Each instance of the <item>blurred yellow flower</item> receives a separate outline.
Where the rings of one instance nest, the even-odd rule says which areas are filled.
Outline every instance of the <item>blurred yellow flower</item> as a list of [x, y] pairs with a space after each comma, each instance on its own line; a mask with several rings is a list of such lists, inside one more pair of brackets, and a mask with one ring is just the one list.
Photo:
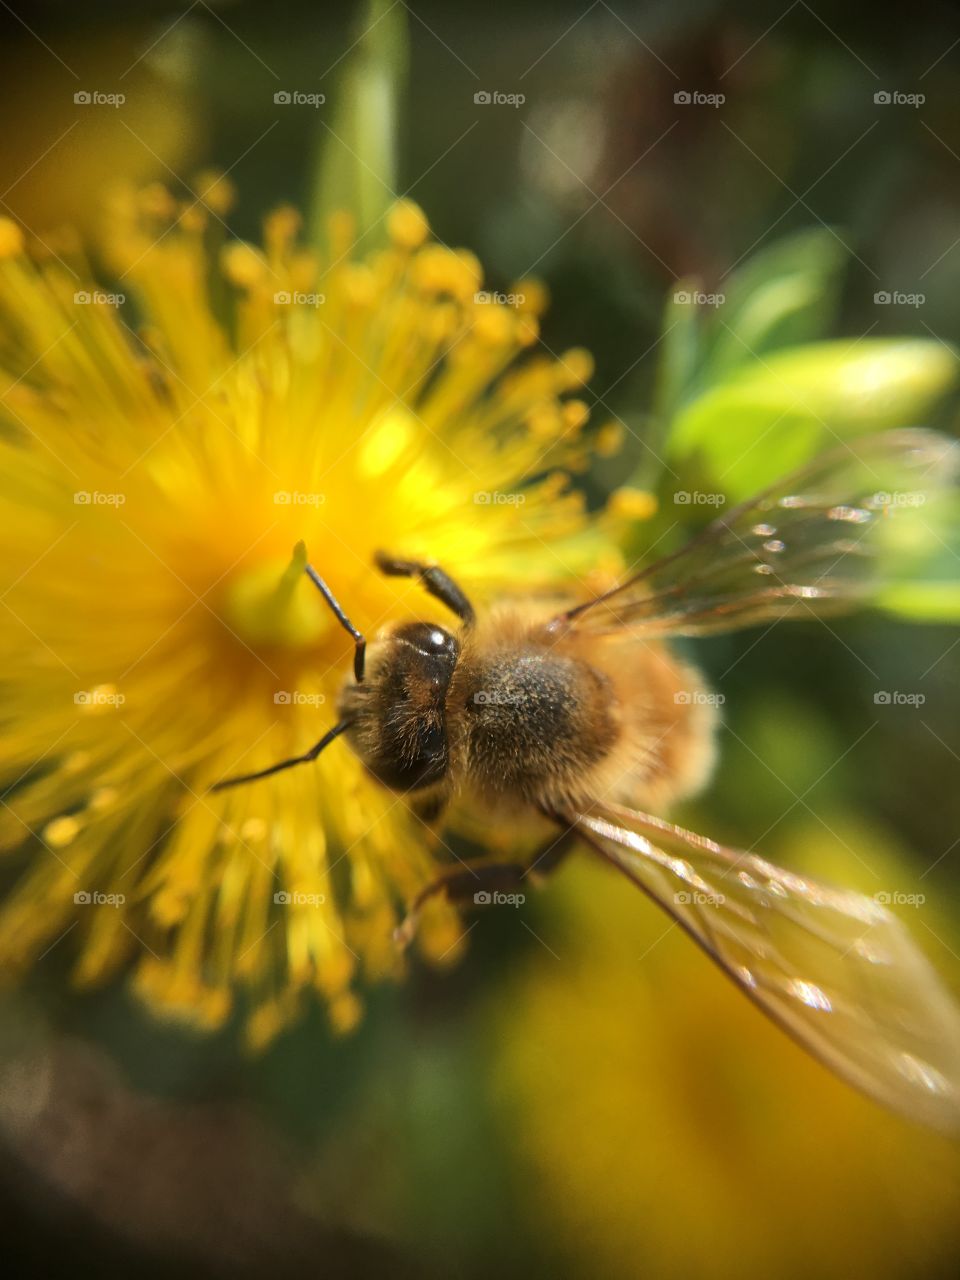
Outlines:
[[[584, 404], [568, 397], [591, 373], [584, 351], [553, 359], [536, 352], [538, 292], [512, 307], [483, 292], [479, 262], [431, 241], [423, 213], [403, 201], [388, 214], [388, 247], [359, 258], [349, 217], [333, 218], [326, 260], [298, 244], [297, 214], [281, 209], [267, 220], [263, 246], [218, 239], [229, 184], [209, 176], [198, 187], [205, 199], [180, 205], [160, 186], [113, 199], [103, 255], [115, 278], [109, 289], [96, 286], [82, 260], [32, 262], [13, 223], [0, 225], [0, 413], [4, 727], [0, 766], [9, 788], [0, 815], [0, 842], [19, 859], [19, 875], [0, 909], [0, 961], [18, 973], [61, 941], [77, 955], [75, 979], [88, 985], [130, 966], [137, 991], [155, 1008], [195, 1026], [219, 1026], [239, 1001], [251, 1043], [261, 1046], [294, 1017], [307, 990], [321, 993], [338, 1028], [349, 1028], [360, 1014], [353, 978], [397, 974], [402, 964], [390, 939], [398, 906], [436, 873], [430, 834], [395, 797], [369, 783], [348, 749], [332, 749], [314, 766], [211, 797], [211, 782], [306, 750], [333, 721], [337, 689], [350, 668], [350, 643], [305, 577], [285, 571], [299, 539], [363, 631], [430, 609], [417, 586], [372, 571], [374, 549], [447, 562], [482, 599], [496, 587], [586, 573], [605, 539], [588, 525], [566, 472], [583, 461]], [[437, 905], [425, 921], [424, 949], [436, 958], [454, 954], [460, 929], [450, 908]]]
[[[960, 1240], [956, 1209], [960, 1186], [960, 1144], [893, 1117], [832, 1076], [757, 1011], [668, 918], [607, 869], [581, 862], [558, 876], [547, 946], [506, 990], [499, 990], [489, 1035], [500, 1056], [492, 1085], [503, 1126], [525, 1169], [529, 1210], [558, 1255], [591, 1276], [836, 1277], [920, 1274]], [[785, 865], [804, 866], [838, 883], [856, 884], [863, 872], [847, 849], [870, 849], [870, 867], [887, 875], [871, 883], [903, 884], [903, 863], [873, 830], [832, 820], [836, 843], [818, 822], [801, 827], [775, 853]]]

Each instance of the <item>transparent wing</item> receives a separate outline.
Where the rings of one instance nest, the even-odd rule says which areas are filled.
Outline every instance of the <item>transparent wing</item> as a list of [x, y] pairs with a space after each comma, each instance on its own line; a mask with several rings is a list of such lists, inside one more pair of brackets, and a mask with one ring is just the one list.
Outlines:
[[568, 818], [584, 839], [664, 908], [760, 1008], [833, 1071], [868, 1095], [913, 1119], [947, 1131], [960, 1129], [960, 1010], [899, 920], [881, 904], [858, 893], [830, 888], [775, 866], [754, 855], [725, 847], [654, 817], [617, 806], [599, 806], [590, 813]]
[[761, 494], [724, 514], [678, 551], [654, 563], [618, 587], [557, 617], [551, 628], [573, 627], [603, 634], [628, 626], [645, 634], [704, 634], [753, 624], [795, 612], [797, 616], [843, 611], [871, 594], [883, 579], [884, 560], [891, 560], [906, 522], [924, 522], [930, 518], [928, 499], [946, 487], [956, 473], [960, 447], [947, 437], [918, 428], [876, 434], [833, 449]]

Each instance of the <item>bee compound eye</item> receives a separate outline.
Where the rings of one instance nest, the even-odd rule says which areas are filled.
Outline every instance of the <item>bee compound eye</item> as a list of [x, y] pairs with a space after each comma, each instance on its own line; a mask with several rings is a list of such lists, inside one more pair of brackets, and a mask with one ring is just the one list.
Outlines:
[[427, 623], [410, 623], [396, 632], [397, 638], [410, 645], [426, 655], [433, 656], [449, 656], [456, 655], [458, 648], [455, 636], [438, 625]]

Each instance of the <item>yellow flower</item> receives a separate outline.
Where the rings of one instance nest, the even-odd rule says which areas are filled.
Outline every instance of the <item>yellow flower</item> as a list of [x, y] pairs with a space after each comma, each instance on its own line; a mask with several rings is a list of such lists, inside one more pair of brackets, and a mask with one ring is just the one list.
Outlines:
[[[960, 1145], [890, 1114], [834, 1077], [759, 1013], [666, 916], [607, 869], [583, 861], [560, 874], [551, 891], [551, 926], [529, 964], [497, 998], [484, 1042], [497, 1046], [491, 1085], [500, 1123], [523, 1167], [529, 1218], [577, 1274], [631, 1277], [643, 1274], [715, 1278], [895, 1276], [921, 1274], [956, 1249], [960, 1236], [955, 1210], [960, 1188]], [[779, 861], [873, 893], [878, 883], [904, 884], [904, 862], [876, 830], [830, 817], [833, 840], [818, 821], [800, 825], [774, 854]], [[847, 851], [870, 849], [870, 872]]]
[[[391, 619], [432, 615], [420, 589], [372, 570], [375, 548], [448, 564], [483, 601], [495, 588], [580, 575], [606, 542], [588, 524], [566, 473], [583, 461], [584, 404], [572, 397], [592, 367], [582, 350], [554, 359], [539, 352], [535, 311], [481, 295], [481, 267], [472, 255], [431, 242], [423, 213], [407, 201], [390, 211], [387, 248], [358, 257], [349, 217], [333, 219], [326, 259], [299, 245], [296, 213], [281, 209], [267, 220], [263, 246], [216, 240], [231, 195], [224, 181], [204, 180], [204, 203], [181, 206], [161, 187], [114, 198], [103, 253], [114, 284], [100, 289], [82, 261], [30, 260], [12, 223], [0, 225], [0, 351], [3, 730], [0, 768], [9, 785], [0, 814], [0, 839], [20, 871], [0, 911], [0, 962], [19, 973], [57, 944], [74, 950], [77, 982], [90, 985], [128, 967], [137, 991], [155, 1008], [197, 1027], [219, 1026], [239, 1004], [251, 1043], [261, 1045], [294, 1017], [308, 991], [321, 993], [336, 1027], [348, 1029], [360, 1014], [353, 980], [399, 973], [391, 932], [400, 906], [437, 872], [436, 842], [399, 799], [370, 783], [342, 744], [311, 766], [214, 796], [211, 782], [306, 750], [333, 721], [336, 693], [350, 666], [350, 643], [304, 575], [289, 571], [292, 547], [301, 539], [356, 623], [369, 635]], [[436, 907], [425, 922], [424, 949], [436, 958], [453, 955], [461, 929], [449, 908]]]

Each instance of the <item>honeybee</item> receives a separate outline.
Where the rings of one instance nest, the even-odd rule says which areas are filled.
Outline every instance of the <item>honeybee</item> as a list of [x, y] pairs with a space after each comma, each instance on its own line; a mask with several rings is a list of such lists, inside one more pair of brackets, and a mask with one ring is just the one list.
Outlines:
[[[656, 816], [705, 785], [715, 756], [716, 705], [699, 670], [671, 650], [670, 637], [706, 635], [789, 617], [822, 617], [865, 601], [881, 581], [892, 515], [918, 510], [925, 494], [946, 487], [956, 469], [958, 447], [934, 432], [903, 429], [838, 447], [716, 519], [686, 545], [606, 592], [556, 613], [507, 603], [480, 617], [455, 581], [438, 566], [377, 555], [378, 568], [389, 575], [414, 577], [458, 619], [453, 630], [431, 621], [406, 622], [389, 629], [368, 646], [312, 565], [306, 571], [355, 643], [354, 672], [341, 691], [338, 722], [305, 754], [216, 786], [247, 782], [314, 759], [342, 734], [374, 780], [436, 815], [454, 793], [469, 793], [496, 824], [533, 809], [613, 866], [662, 907], [758, 1007], [834, 1072], [876, 1100], [916, 1120], [946, 1129], [960, 1127], [960, 1010], [897, 917], [871, 898], [793, 874], [748, 851], [725, 847]], [[397, 934], [408, 943], [423, 903], [434, 893], [470, 899], [478, 888], [523, 880], [557, 858], [563, 844], [555, 835], [548, 857], [526, 865], [486, 862], [455, 868], [419, 894]]]

